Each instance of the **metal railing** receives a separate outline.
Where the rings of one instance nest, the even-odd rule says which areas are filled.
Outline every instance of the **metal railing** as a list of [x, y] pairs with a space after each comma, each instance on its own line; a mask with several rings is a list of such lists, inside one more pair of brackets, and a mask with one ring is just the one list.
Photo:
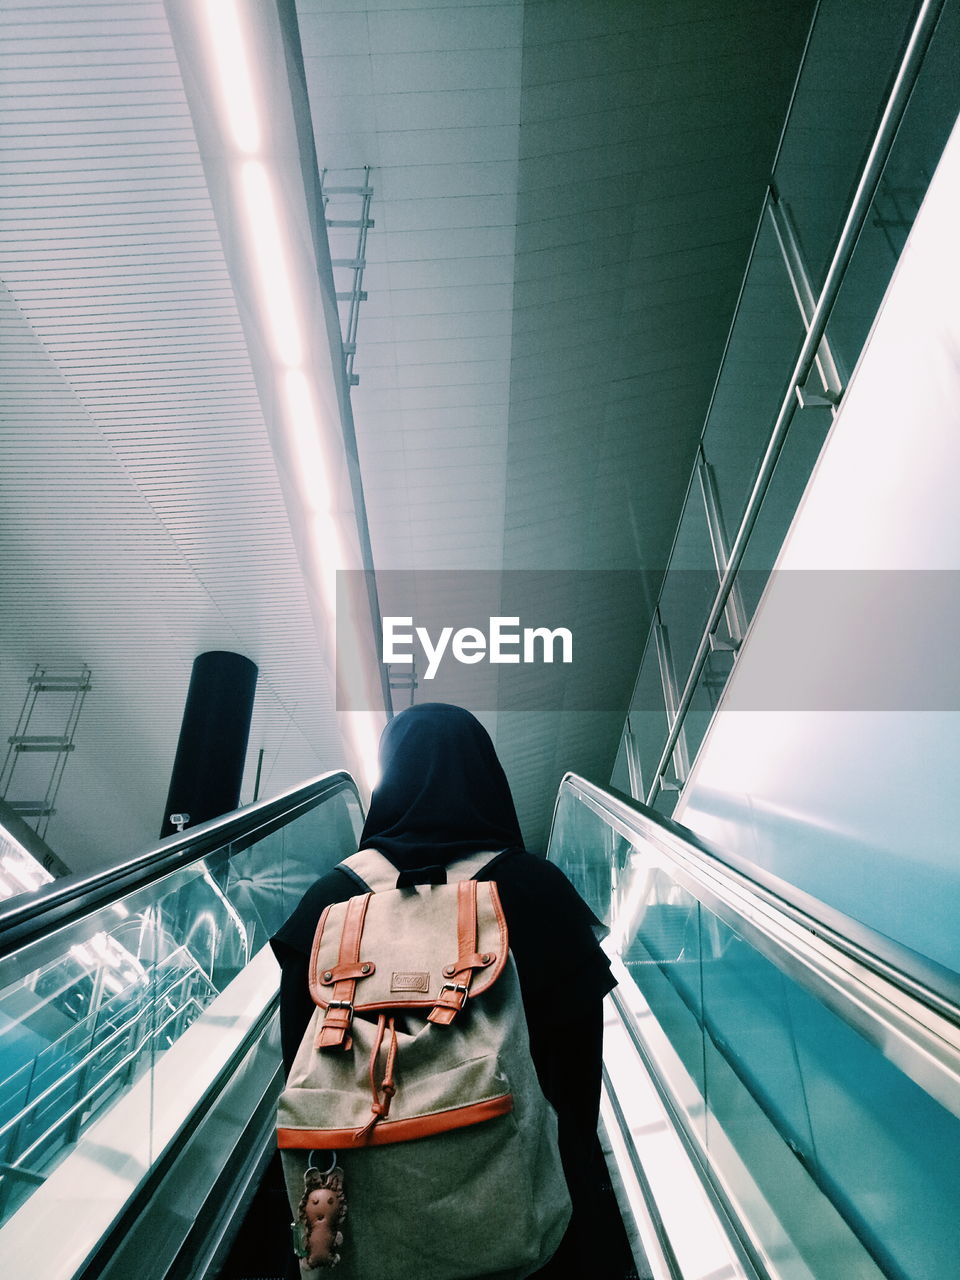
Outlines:
[[[789, 282], [806, 332], [759, 463], [759, 469], [729, 548], [722, 534], [716, 495], [703, 488], [704, 506], [719, 582], [685, 681], [662, 679], [668, 733], [653, 772], [644, 780], [628, 721], [624, 737], [631, 788], [636, 778], [645, 801], [651, 805], [662, 790], [680, 791], [688, 773], [691, 755], [683, 726], [710, 654], [717, 648], [730, 650], [734, 663], [748, 623], [737, 591], [738, 577], [797, 408], [822, 403], [835, 411], [845, 389], [841, 368], [825, 334], [849, 265], [870, 210], [946, 0], [923, 0], [918, 8], [855, 189], [821, 289], [816, 293], [806, 272], [795, 231], [779, 192], [771, 185], [765, 195], [751, 254], [707, 413], [687, 496], [695, 489], [698, 476], [703, 487], [704, 441], [740, 312], [761, 230], [768, 221], [776, 236]], [[666, 627], [660, 612], [663, 584], [641, 665], [651, 644], [657, 644], [658, 658], [666, 643]], [[811, 396], [804, 385], [816, 366], [823, 388], [823, 397]], [[724, 618], [731, 637], [726, 641], [717, 633]], [[789, 128], [790, 111], [783, 132]]]
[[652, 846], [669, 863], [672, 878], [748, 942], [855, 1029], [887, 1058], [953, 1114], [960, 1117], [960, 980], [956, 975], [797, 889], [743, 861], [722, 855], [691, 832], [637, 801], [605, 790], [570, 772], [561, 782], [553, 822], [565, 793], [570, 793], [631, 844]]
[[227, 846], [242, 848], [266, 837], [273, 831], [342, 792], [348, 792], [359, 802], [359, 792], [352, 776], [338, 769], [286, 790], [274, 798], [258, 802], [165, 839], [132, 859], [89, 875], [73, 875], [56, 880], [29, 895], [9, 900], [0, 907], [0, 958], [22, 948], [53, 930], [96, 910], [123, 895], [151, 885], [172, 872], [196, 862]]

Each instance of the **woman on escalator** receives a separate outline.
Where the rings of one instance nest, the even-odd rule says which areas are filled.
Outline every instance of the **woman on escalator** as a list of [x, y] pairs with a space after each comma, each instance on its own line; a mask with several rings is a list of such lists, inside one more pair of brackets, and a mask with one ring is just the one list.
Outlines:
[[[531, 1055], [543, 1092], [557, 1113], [560, 1154], [573, 1205], [571, 1222], [553, 1259], [535, 1275], [542, 1280], [568, 1280], [602, 1272], [603, 1240], [599, 1240], [597, 1203], [603, 1165], [597, 1135], [601, 1069], [602, 999], [614, 984], [607, 960], [596, 939], [598, 922], [558, 867], [525, 850], [508, 782], [486, 729], [468, 712], [450, 704], [425, 704], [407, 709], [388, 723], [380, 743], [381, 780], [374, 791], [359, 848], [379, 850], [405, 877], [404, 883], [437, 882], [439, 868], [471, 854], [505, 851], [475, 878], [494, 879], [505, 916], [529, 1032]], [[314, 1009], [308, 986], [308, 962], [319, 917], [327, 905], [348, 899], [359, 891], [347, 872], [335, 869], [318, 880], [271, 942], [281, 965], [281, 1033], [285, 1067], [288, 1074]]]

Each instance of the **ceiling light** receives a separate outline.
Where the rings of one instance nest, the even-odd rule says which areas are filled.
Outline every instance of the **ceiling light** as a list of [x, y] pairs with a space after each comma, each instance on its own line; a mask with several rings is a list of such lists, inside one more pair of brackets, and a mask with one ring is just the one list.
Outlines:
[[318, 513], [311, 518], [309, 528], [309, 539], [315, 567], [315, 579], [318, 583], [327, 617], [332, 627], [337, 623], [337, 572], [347, 568], [341, 535], [338, 523], [330, 513]]
[[379, 751], [380, 735], [386, 719], [381, 713], [369, 711], [355, 711], [345, 713], [349, 732], [362, 782], [371, 793], [380, 778]]
[[303, 357], [303, 341], [299, 324], [292, 280], [284, 248], [284, 241], [270, 174], [261, 161], [247, 161], [242, 164], [240, 177], [258, 288], [277, 357], [280, 363], [289, 367], [301, 364]]
[[259, 150], [261, 143], [261, 129], [256, 106], [249, 60], [246, 53], [246, 45], [235, 0], [205, 0], [205, 14], [209, 35], [209, 42], [220, 88], [221, 97], [230, 132], [238, 149], [247, 154], [252, 154]]
[[321, 445], [318, 422], [315, 411], [313, 391], [305, 373], [299, 369], [287, 369], [284, 376], [283, 385], [288, 432], [297, 466], [297, 481], [306, 506], [311, 513], [330, 513], [332, 509], [331, 490], [327, 465]]

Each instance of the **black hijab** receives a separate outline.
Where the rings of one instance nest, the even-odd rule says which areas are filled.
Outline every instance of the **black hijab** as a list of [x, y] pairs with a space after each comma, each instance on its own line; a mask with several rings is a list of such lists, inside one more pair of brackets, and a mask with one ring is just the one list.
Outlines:
[[380, 741], [381, 778], [373, 793], [359, 848], [373, 847], [388, 857], [401, 872], [429, 865], [443, 865], [471, 853], [522, 846], [522, 838], [509, 785], [487, 731], [471, 713], [451, 704], [425, 703], [404, 710], [387, 724]]

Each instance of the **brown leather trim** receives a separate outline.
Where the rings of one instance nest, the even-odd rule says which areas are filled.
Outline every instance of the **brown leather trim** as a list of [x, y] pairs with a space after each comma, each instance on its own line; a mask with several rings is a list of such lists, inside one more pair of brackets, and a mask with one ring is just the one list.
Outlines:
[[338, 968], [350, 968], [359, 963], [361, 943], [364, 923], [367, 910], [372, 894], [368, 893], [352, 897], [346, 904], [346, 909], [341, 932], [338, 962]]
[[434, 1008], [428, 1017], [428, 1021], [448, 1026], [461, 1010], [468, 996], [474, 972], [471, 960], [476, 954], [478, 917], [477, 912], [477, 899], [478, 885], [475, 880], [460, 881], [457, 886], [457, 958], [454, 964], [444, 968], [444, 972], [450, 975], [450, 982], [465, 989], [443, 988], [439, 994]]
[[[344, 1046], [351, 1017], [357, 978], [349, 975], [359, 972], [359, 961], [365, 918], [372, 893], [351, 897], [347, 902], [341, 929], [338, 962], [336, 968], [339, 975], [330, 992], [329, 1003], [350, 1006], [350, 1011], [344, 1008], [326, 1008], [323, 1025], [316, 1039], [316, 1048], [330, 1048]], [[327, 1003], [321, 999], [318, 1004]]]
[[477, 884], [488, 886], [498, 926], [499, 936], [499, 945], [496, 952], [496, 961], [491, 966], [475, 973], [474, 981], [471, 985], [470, 998], [474, 998], [494, 984], [502, 972], [508, 956], [508, 932], [505, 917], [495, 881], [478, 881]]
[[[408, 998], [400, 993], [392, 993], [390, 997], [377, 1001], [364, 1002], [359, 1000], [354, 1004], [355, 1013], [376, 1013], [389, 1010], [404, 1010], [409, 1011], [424, 1010], [429, 1012], [437, 1003], [437, 997], [436, 993], [428, 995], [419, 994], [416, 998]], [[325, 1007], [326, 1001], [320, 1006]]]
[[324, 930], [332, 904], [323, 909], [317, 925], [311, 950], [308, 974], [310, 994], [315, 1004], [325, 1008], [328, 993], [320, 990], [319, 985], [316, 981], [316, 973], [319, 951]]
[[[473, 880], [459, 882], [458, 887], [458, 946], [457, 953], [458, 959], [475, 953], [477, 941], [477, 898], [478, 882]], [[457, 969], [461, 967], [458, 962]]]
[[319, 1150], [380, 1145], [413, 1140], [469, 1126], [502, 1116], [510, 1112], [513, 1107], [512, 1094], [505, 1094], [498, 1097], [426, 1115], [396, 1120], [381, 1120], [370, 1132], [366, 1141], [357, 1139], [358, 1128], [334, 1129], [314, 1129], [278, 1128], [277, 1135], [279, 1149]]
[[[371, 961], [360, 961], [360, 962], [348, 965], [337, 964], [332, 970], [323, 971], [318, 974], [318, 985], [327, 986], [344, 979], [361, 980], [374, 974], [377, 966]], [[329, 978], [325, 977], [326, 973], [330, 974]]]
[[495, 962], [498, 957], [496, 953], [486, 953], [482, 955], [478, 952], [468, 955], [460, 955], [456, 963], [445, 967], [442, 971], [445, 979], [453, 978], [456, 972], [468, 969], [483, 969]]

